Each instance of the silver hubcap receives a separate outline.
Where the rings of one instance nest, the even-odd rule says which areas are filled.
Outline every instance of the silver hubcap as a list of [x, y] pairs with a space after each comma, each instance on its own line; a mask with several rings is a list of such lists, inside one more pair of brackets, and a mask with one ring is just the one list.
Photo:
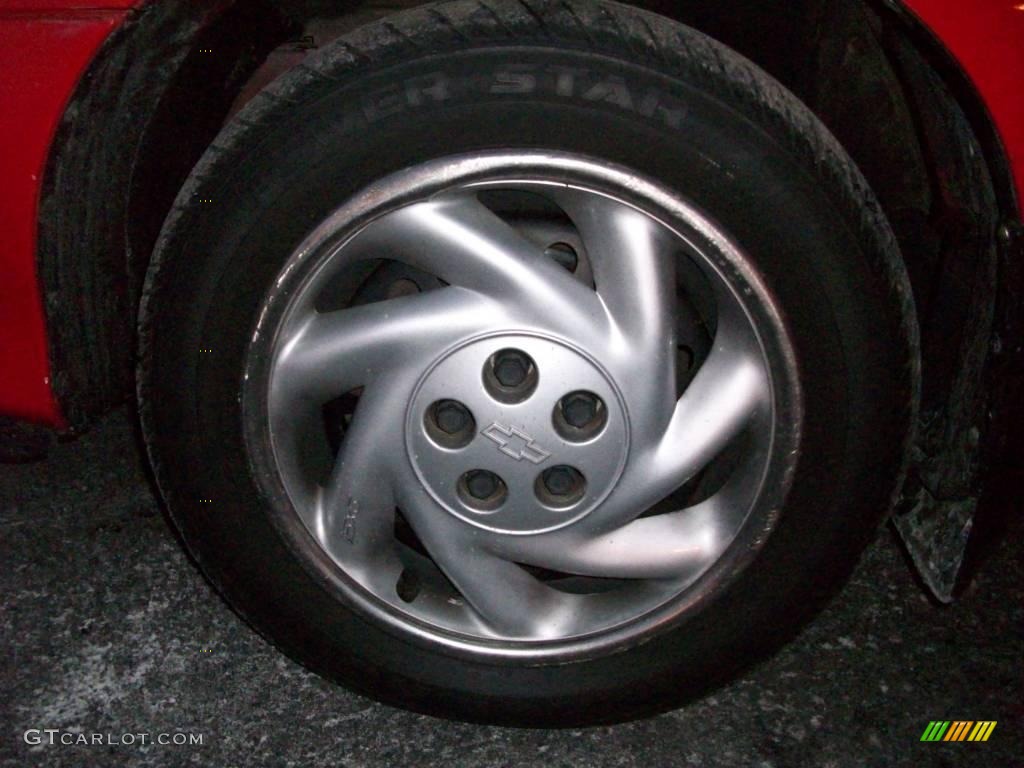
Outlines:
[[[540, 534], [576, 522], [607, 497], [619, 479], [628, 453], [629, 429], [625, 406], [609, 375], [581, 351], [569, 346], [565, 339], [521, 334], [496, 334], [468, 341], [443, 356], [422, 380], [407, 414], [406, 431], [409, 456], [420, 483], [438, 504], [468, 524], [496, 533]], [[516, 387], [497, 388], [490, 379], [496, 355], [500, 365], [509, 350], [528, 362], [535, 382], [516, 396]], [[447, 401], [461, 404], [477, 428], [475, 434], [451, 443], [446, 432], [436, 426], [431, 404]], [[576, 392], [593, 404], [594, 415], [579, 428], [567, 423], [561, 401]], [[589, 422], [600, 428], [591, 432]]]
[[[657, 186], [578, 157], [545, 153], [492, 154], [432, 162], [384, 180], [337, 211], [291, 256], [261, 313], [243, 393], [250, 449], [274, 470], [261, 480], [308, 530], [310, 561], [326, 552], [336, 581], [356, 606], [399, 630], [449, 645], [530, 655], [556, 648], [587, 649], [641, 636], [723, 587], [730, 575], [712, 572], [736, 548], [729, 574], [763, 542], [795, 454], [799, 403], [795, 372], [780, 317], [740, 251], [702, 215]], [[341, 401], [348, 407], [325, 429], [325, 415]]]

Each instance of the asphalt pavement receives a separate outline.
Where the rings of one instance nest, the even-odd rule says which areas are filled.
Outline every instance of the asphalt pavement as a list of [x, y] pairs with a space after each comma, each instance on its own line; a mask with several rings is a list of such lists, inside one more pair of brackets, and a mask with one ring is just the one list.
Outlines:
[[[316, 677], [267, 644], [231, 612], [182, 551], [155, 498], [127, 409], [108, 417], [78, 440], [56, 444], [43, 463], [0, 466], [0, 621], [4, 650], [0, 667], [0, 764], [7, 766], [380, 766], [653, 766], [1024, 766], [1024, 536], [1018, 523], [957, 605], [939, 607], [925, 597], [888, 528], [882, 529], [845, 591], [790, 646], [740, 679], [680, 711], [621, 726], [551, 731], [518, 730], [447, 722], [379, 705]], [[990, 720], [998, 723], [985, 743], [932, 743], [919, 740], [931, 720]]]

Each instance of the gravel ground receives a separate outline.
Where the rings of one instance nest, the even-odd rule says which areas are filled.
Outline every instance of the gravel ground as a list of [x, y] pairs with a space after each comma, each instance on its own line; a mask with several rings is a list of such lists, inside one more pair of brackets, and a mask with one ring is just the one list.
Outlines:
[[[958, 605], [938, 608], [923, 596], [888, 529], [882, 531], [841, 597], [787, 649], [733, 684], [682, 710], [628, 725], [577, 730], [531, 731], [450, 723], [381, 706], [317, 678], [270, 647], [227, 608], [187, 559], [161, 515], [144, 470], [129, 415], [122, 410], [76, 442], [56, 445], [45, 463], [0, 467], [0, 578], [3, 640], [0, 757], [3, 765], [428, 766], [889, 766], [1024, 766], [1024, 548], [1019, 524]], [[47, 728], [129, 741], [123, 734], [201, 733], [201, 745], [117, 745], [28, 745], [25, 730]], [[935, 744], [918, 741], [932, 719], [998, 720], [988, 743]]]

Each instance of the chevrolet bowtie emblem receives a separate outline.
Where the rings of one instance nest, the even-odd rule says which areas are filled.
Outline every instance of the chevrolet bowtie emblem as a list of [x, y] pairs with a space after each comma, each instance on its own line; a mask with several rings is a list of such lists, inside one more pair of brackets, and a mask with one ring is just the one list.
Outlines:
[[525, 459], [535, 464], [539, 465], [552, 455], [551, 453], [538, 446], [530, 435], [515, 427], [507, 427], [495, 421], [482, 431], [482, 435], [495, 443], [501, 452], [517, 461]]

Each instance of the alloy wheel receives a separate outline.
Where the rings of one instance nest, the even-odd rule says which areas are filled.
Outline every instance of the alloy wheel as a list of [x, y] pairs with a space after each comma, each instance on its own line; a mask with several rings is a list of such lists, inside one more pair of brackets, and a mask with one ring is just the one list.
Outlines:
[[573, 656], [638, 640], [717, 595], [768, 536], [799, 446], [799, 388], [783, 320], [740, 248], [698, 209], [653, 183], [583, 157], [541, 152], [497, 153], [435, 160], [383, 180], [324, 221], [290, 257], [261, 311], [242, 391], [247, 440], [266, 490], [283, 515], [297, 515], [308, 532], [307, 560], [331, 562], [330, 580], [364, 613], [404, 633], [460, 649], [522, 657]]

